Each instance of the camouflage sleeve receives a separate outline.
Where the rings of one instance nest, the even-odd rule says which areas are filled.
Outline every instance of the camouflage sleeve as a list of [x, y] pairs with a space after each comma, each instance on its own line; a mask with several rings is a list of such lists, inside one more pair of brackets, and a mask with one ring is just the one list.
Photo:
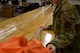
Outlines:
[[47, 28], [48, 30], [52, 30], [53, 25], [49, 25]]
[[60, 14], [60, 30], [61, 28], [60, 32], [62, 32], [60, 34], [56, 34], [56, 38], [49, 43], [51, 43], [56, 46], [57, 49], [65, 48], [66, 47], [70, 44], [71, 44], [72, 41], [75, 34], [75, 21], [76, 19], [75, 14], [72, 10], [68, 9], [70, 10], [63, 10]]

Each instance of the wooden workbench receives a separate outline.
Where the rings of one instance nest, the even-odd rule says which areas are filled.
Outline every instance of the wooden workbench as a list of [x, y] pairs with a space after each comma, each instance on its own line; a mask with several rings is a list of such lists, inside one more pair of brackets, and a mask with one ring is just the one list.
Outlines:
[[[11, 18], [15, 16], [16, 16], [16, 14], [17, 6], [21, 7], [21, 8], [29, 6], [28, 2], [26, 5], [21, 4], [23, 5], [10, 5], [6, 4], [1, 6], [3, 6], [2, 9], [2, 17], [7, 18]], [[23, 11], [23, 10], [22, 9], [22, 11]]]
[[[5, 41], [11, 38], [11, 37], [18, 36], [24, 36], [29, 40], [34, 39], [32, 38], [40, 40], [44, 45], [46, 44], [45, 41], [46, 43], [49, 39], [50, 42], [51, 38], [54, 38], [54, 34], [53, 31], [42, 31], [40, 28], [41, 25], [45, 25], [46, 26], [52, 24], [52, 22], [53, 12], [54, 8], [50, 6], [43, 6], [45, 7], [41, 7], [32, 11], [30, 11], [21, 15], [20, 15], [16, 17], [14, 17], [0, 23], [0, 41]], [[46, 39], [47, 37], [47, 41]]]

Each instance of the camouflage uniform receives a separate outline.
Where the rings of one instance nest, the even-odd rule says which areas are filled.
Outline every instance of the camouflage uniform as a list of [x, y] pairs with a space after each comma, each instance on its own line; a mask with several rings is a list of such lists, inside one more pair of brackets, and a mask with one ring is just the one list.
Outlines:
[[78, 23], [77, 22], [79, 18], [79, 13], [77, 11], [76, 7], [70, 3], [66, 0], [63, 0], [59, 6], [57, 6], [54, 12], [54, 16], [53, 14], [54, 18], [53, 21], [53, 25], [51, 25], [47, 28], [50, 29], [52, 29], [55, 33], [56, 34], [56, 38], [49, 43], [51, 43], [56, 46], [57, 50], [61, 50], [61, 53], [80, 53], [80, 24]]

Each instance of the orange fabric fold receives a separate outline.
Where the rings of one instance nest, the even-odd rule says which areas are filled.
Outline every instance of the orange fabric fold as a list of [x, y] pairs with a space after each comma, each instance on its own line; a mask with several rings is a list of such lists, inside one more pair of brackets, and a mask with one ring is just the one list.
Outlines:
[[47, 48], [42, 45], [40, 41], [33, 39], [29, 41], [27, 41], [27, 39], [25, 37], [21, 36], [19, 37], [14, 37], [5, 42], [1, 42], [0, 45], [0, 53], [51, 53], [51, 51]]

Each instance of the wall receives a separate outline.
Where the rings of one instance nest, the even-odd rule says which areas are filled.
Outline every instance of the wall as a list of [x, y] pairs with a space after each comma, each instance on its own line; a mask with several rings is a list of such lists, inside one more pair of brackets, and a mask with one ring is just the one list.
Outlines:
[[[34, 3], [39, 3], [40, 7], [42, 3], [41, 4], [41, 0], [31, 0], [27, 0], [27, 2]], [[43, 1], [45, 0], [42, 0]]]
[[80, 5], [80, 0], [69, 0], [70, 2], [76, 5]]

